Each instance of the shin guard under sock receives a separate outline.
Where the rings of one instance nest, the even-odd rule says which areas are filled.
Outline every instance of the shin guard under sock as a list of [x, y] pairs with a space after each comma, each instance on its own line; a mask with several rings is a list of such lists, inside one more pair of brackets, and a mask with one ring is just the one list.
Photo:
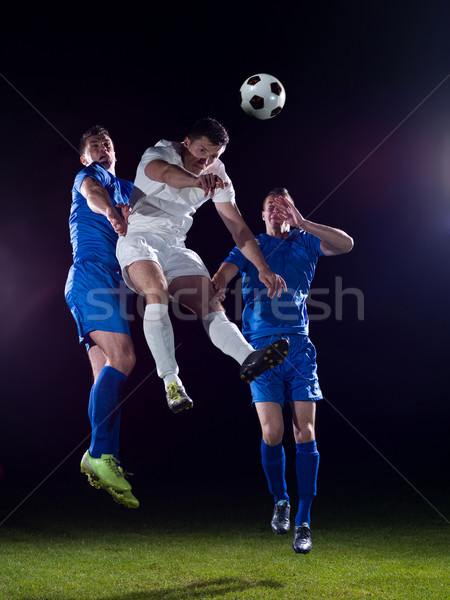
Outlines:
[[89, 450], [90, 455], [94, 458], [100, 458], [102, 454], [112, 454], [118, 459], [118, 445], [120, 425], [120, 404], [123, 398], [123, 391], [127, 376], [113, 367], [105, 366], [101, 371], [96, 381], [91, 390], [88, 412], [91, 423], [92, 430], [91, 443]]
[[203, 323], [206, 331], [213, 344], [225, 354], [231, 356], [241, 365], [250, 353], [255, 349], [246, 341], [238, 327], [227, 318], [225, 312], [221, 311], [216, 311], [209, 314], [203, 318]]
[[261, 455], [262, 465], [267, 479], [269, 490], [274, 497], [275, 503], [281, 500], [289, 500], [285, 478], [285, 454], [283, 445], [281, 443], [275, 446], [268, 446], [262, 438], [261, 443]]
[[165, 380], [166, 385], [171, 381], [177, 380], [176, 376], [179, 370], [175, 357], [175, 347], [173, 330], [167, 306], [163, 304], [156, 303], [154, 304], [148, 304], [145, 309], [143, 324], [144, 333], [148, 346], [155, 361], [157, 372], [159, 377]]
[[296, 527], [305, 523], [310, 524], [310, 510], [313, 500], [317, 493], [317, 477], [320, 458], [315, 439], [311, 442], [296, 444], [296, 470], [298, 486], [299, 506], [295, 521]]

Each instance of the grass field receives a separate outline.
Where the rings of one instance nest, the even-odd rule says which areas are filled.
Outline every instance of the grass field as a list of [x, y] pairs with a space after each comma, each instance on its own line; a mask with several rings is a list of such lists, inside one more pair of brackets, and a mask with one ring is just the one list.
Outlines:
[[[404, 487], [383, 497], [375, 498], [368, 492], [353, 493], [344, 500], [343, 494], [324, 493], [316, 499], [313, 512], [313, 551], [307, 555], [296, 555], [292, 549], [292, 535], [276, 536], [270, 531], [271, 502], [267, 492], [261, 487], [231, 500], [219, 486], [205, 494], [184, 483], [182, 497], [178, 488], [168, 489], [168, 498], [156, 500], [150, 490], [140, 490], [141, 508], [133, 511], [114, 504], [107, 494], [89, 487], [80, 475], [66, 485], [54, 480], [39, 489], [5, 520], [0, 528], [0, 600], [117, 600], [296, 599], [341, 599], [444, 600], [450, 597], [450, 526], [444, 517], [446, 510], [444, 492], [431, 494], [430, 499], [439, 510], [441, 516], [411, 490]], [[3, 490], [3, 519], [26, 495], [26, 489]]]

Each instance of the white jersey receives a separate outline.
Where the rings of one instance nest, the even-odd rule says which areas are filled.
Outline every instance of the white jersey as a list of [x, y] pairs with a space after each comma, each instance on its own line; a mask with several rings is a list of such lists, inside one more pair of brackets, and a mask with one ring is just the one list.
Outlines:
[[[209, 199], [201, 188], [190, 187], [181, 189], [172, 187], [166, 184], [151, 180], [145, 175], [144, 170], [147, 164], [153, 160], [157, 159], [183, 167], [181, 155], [182, 143], [161, 140], [154, 146], [147, 149], [143, 155], [137, 169], [134, 185], [142, 192], [141, 196], [134, 205], [128, 220], [130, 230], [143, 231], [149, 228], [156, 229], [162, 234], [173, 236], [180, 241], [184, 239], [193, 222], [193, 216], [197, 209]], [[212, 173], [218, 176], [229, 185], [225, 188], [216, 190], [212, 202], [235, 202], [235, 193], [232, 183], [225, 171], [225, 166], [221, 160], [217, 159], [212, 166], [206, 169], [203, 173]]]

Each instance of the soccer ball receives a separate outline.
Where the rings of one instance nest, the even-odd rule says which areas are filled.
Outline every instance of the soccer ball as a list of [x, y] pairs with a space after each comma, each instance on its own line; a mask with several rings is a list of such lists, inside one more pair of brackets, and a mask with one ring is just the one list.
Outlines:
[[285, 104], [286, 94], [283, 86], [278, 79], [270, 75], [264, 73], [260, 73], [252, 76], [245, 81], [240, 88], [241, 108], [249, 115], [258, 119], [264, 120], [269, 119], [279, 114]]

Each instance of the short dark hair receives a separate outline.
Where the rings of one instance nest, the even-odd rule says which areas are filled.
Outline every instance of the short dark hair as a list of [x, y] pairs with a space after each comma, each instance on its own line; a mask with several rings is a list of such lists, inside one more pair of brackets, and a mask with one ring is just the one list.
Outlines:
[[82, 156], [85, 151], [87, 137], [88, 138], [95, 135], [107, 135], [110, 139], [111, 137], [107, 129], [101, 125], [94, 125], [84, 132], [80, 139], [79, 146], [79, 151]]
[[213, 145], [222, 146], [229, 144], [229, 136], [227, 131], [223, 125], [213, 118], [208, 117], [199, 120], [192, 126], [187, 136], [192, 140], [194, 140], [204, 136], [208, 138]]
[[279, 195], [284, 196], [294, 204], [294, 201], [292, 197], [287, 189], [283, 187], [276, 187], [267, 193], [264, 198], [263, 203], [263, 209], [264, 209], [267, 198], [271, 195]]

